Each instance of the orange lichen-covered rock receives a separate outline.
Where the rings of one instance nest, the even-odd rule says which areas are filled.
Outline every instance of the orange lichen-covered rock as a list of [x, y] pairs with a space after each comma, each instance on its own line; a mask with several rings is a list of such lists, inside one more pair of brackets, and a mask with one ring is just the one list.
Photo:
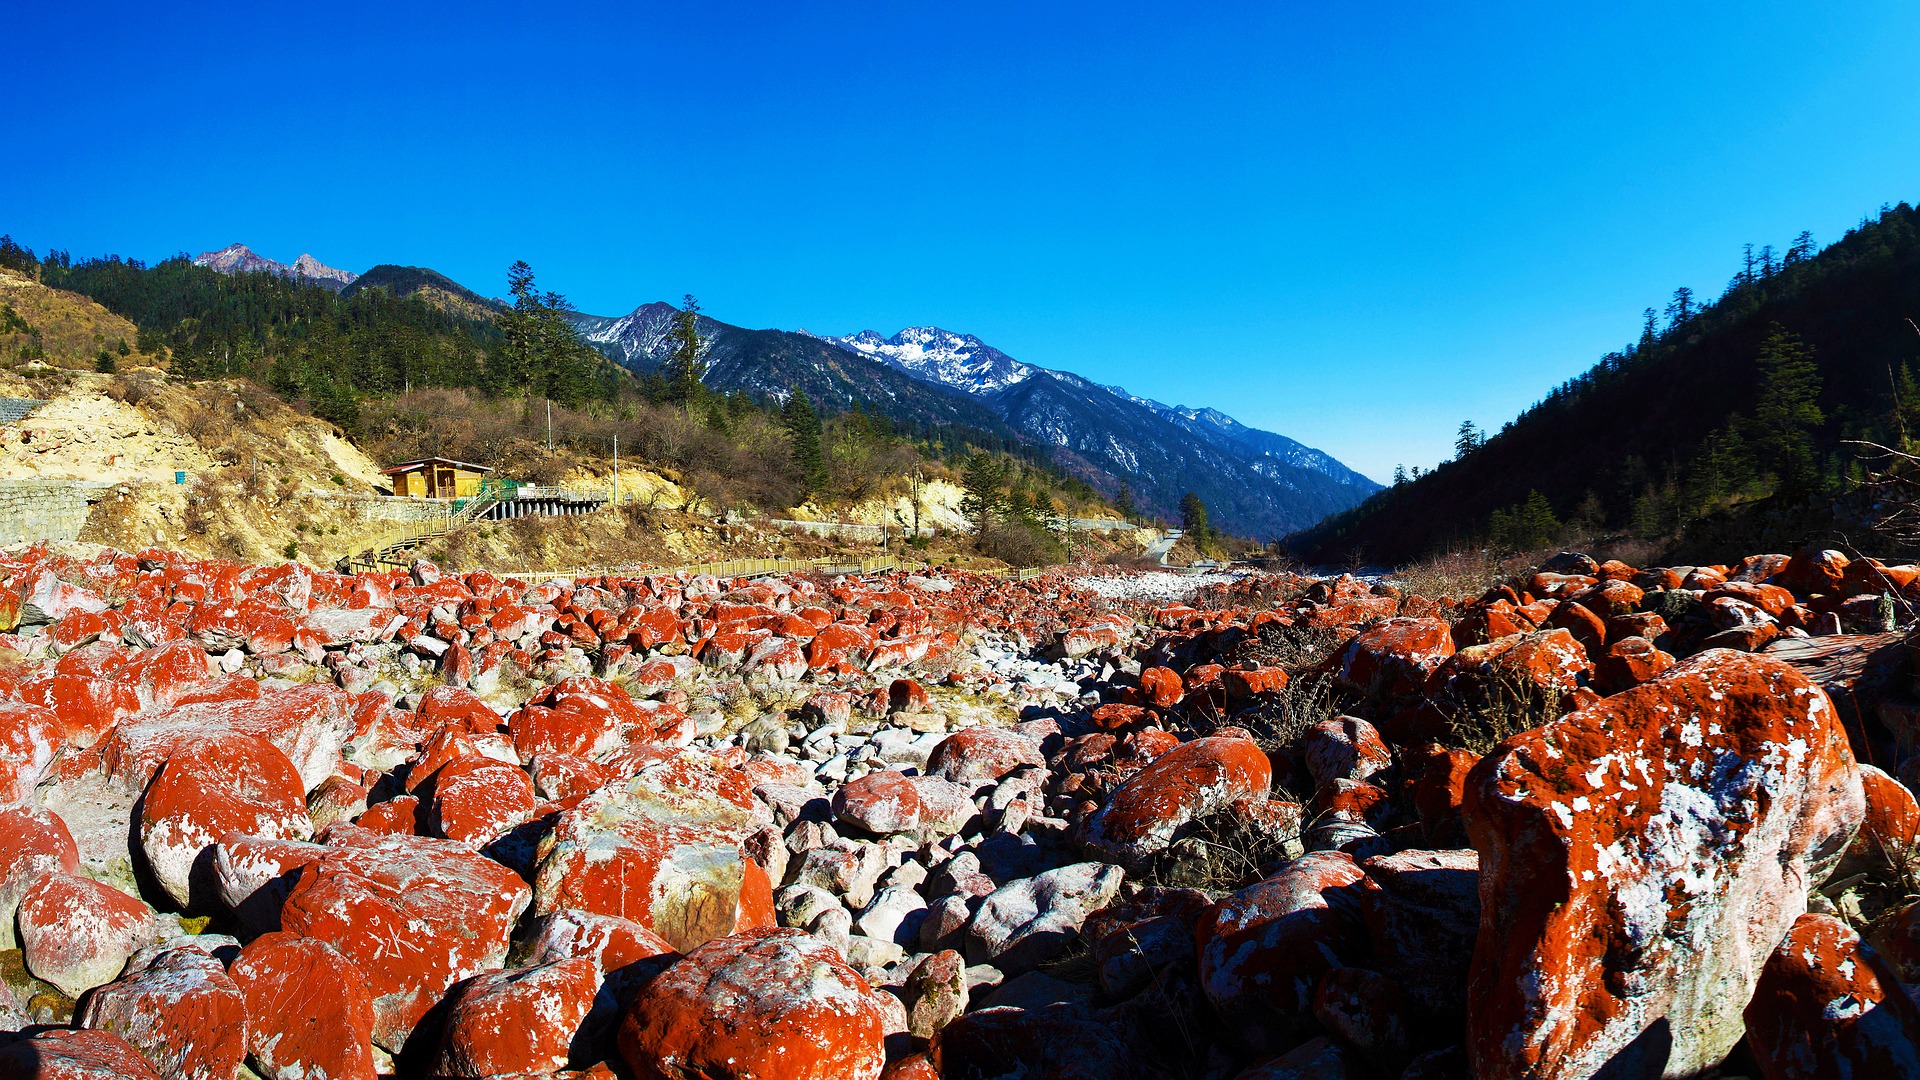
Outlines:
[[1827, 915], [1803, 914], [1767, 960], [1752, 997], [1743, 1010], [1747, 1041], [1765, 1077], [1783, 1080], [1913, 1080], [1920, 1077], [1920, 1011], [1887, 964], [1844, 923]]
[[1098, 857], [1137, 869], [1167, 847], [1180, 827], [1242, 799], [1264, 800], [1272, 784], [1272, 768], [1265, 754], [1249, 739], [1210, 737], [1187, 742], [1165, 752], [1115, 790], [1106, 804], [1086, 822], [1081, 846]]
[[1446, 660], [1434, 677], [1436, 688], [1446, 698], [1470, 707], [1481, 707], [1516, 693], [1564, 696], [1572, 694], [1594, 670], [1586, 651], [1566, 629], [1552, 629], [1522, 634], [1463, 649]]
[[537, 806], [533, 782], [522, 768], [474, 753], [454, 760], [435, 772], [428, 822], [434, 834], [478, 848], [529, 818]]
[[683, 952], [710, 939], [773, 923], [772, 886], [764, 870], [745, 854], [743, 843], [756, 826], [750, 782], [743, 773], [685, 756], [646, 766], [629, 783], [601, 788], [555, 816], [552, 831], [540, 842], [534, 908], [539, 915], [573, 907], [630, 920], [655, 932]]
[[260, 1075], [355, 1080], [372, 1080], [376, 1074], [372, 1046], [375, 1017], [367, 972], [325, 942], [284, 933], [269, 933], [245, 945], [231, 967], [231, 975], [246, 1000], [248, 1053]]
[[1354, 961], [1366, 953], [1366, 932], [1359, 915], [1358, 894], [1365, 875], [1349, 856], [1338, 852], [1314, 852], [1292, 862], [1274, 876], [1231, 895], [1202, 916], [1196, 927], [1201, 987], [1221, 1019], [1230, 1038], [1252, 1052], [1275, 1053], [1293, 1045], [1311, 1026], [1312, 993], [1320, 977], [1331, 968]]
[[1674, 664], [1676, 658], [1659, 649], [1648, 637], [1628, 636], [1615, 641], [1595, 664], [1595, 682], [1601, 690], [1609, 694], [1623, 692], [1650, 680]]
[[1841, 873], [1860, 872], [1905, 871], [1920, 839], [1920, 801], [1898, 780], [1874, 766], [1859, 765], [1866, 808], [1865, 816], [1842, 864]]
[[675, 1080], [695, 1076], [715, 1080], [877, 1080], [885, 1063], [885, 1016], [867, 981], [845, 964], [831, 947], [796, 929], [762, 929], [705, 943], [668, 968], [637, 998], [622, 1021], [617, 1039], [620, 1053], [639, 1080]]
[[0, 811], [0, 949], [16, 948], [15, 913], [22, 896], [38, 875], [55, 872], [77, 875], [81, 872], [78, 848], [64, 821], [51, 811], [36, 807], [14, 806]]
[[150, 783], [140, 804], [140, 843], [156, 879], [175, 903], [188, 910], [208, 910], [219, 893], [212, 872], [213, 844], [230, 833], [280, 840], [307, 840], [312, 834], [301, 778], [285, 754], [262, 737], [238, 736], [183, 748], [169, 757]]
[[161, 1080], [160, 1075], [139, 1051], [119, 1036], [107, 1031], [57, 1028], [40, 1030], [31, 1036], [0, 1049], [0, 1080]]
[[1833, 869], [1865, 814], [1859, 774], [1831, 701], [1794, 668], [1770, 659], [1714, 649], [1677, 666], [1651, 682], [1508, 740], [1469, 775], [1464, 810], [1470, 836], [1481, 855], [1483, 910], [1468, 999], [1468, 1045], [1476, 1076], [1588, 1077], [1608, 1062], [1633, 1074], [1687, 1075], [1718, 1064], [1742, 1034], [1740, 1010], [1773, 947], [1805, 910], [1807, 892]]
[[197, 948], [185, 947], [162, 952], [143, 966], [89, 993], [76, 1019], [79, 1026], [113, 1032], [135, 1047], [161, 1075], [173, 1080], [232, 1080], [247, 1051], [249, 1014], [243, 996], [220, 962]]
[[1432, 673], [1455, 651], [1450, 625], [1441, 620], [1421, 617], [1388, 619], [1363, 631], [1346, 647], [1339, 662], [1338, 677], [1347, 686], [1392, 696], [1405, 696], [1423, 692]]
[[527, 886], [512, 871], [454, 842], [413, 836], [395, 836], [336, 826], [328, 835], [329, 854], [301, 873], [281, 912], [281, 925], [287, 932], [322, 940], [366, 970], [376, 1016], [374, 1039], [381, 1046], [396, 1053], [419, 1021], [453, 983], [501, 965], [507, 953], [510, 931], [531, 898]]
[[913, 781], [897, 770], [883, 768], [847, 783], [836, 792], [833, 799], [833, 811], [840, 822], [875, 834], [888, 835], [910, 831], [919, 827], [922, 815], [922, 803], [919, 791]]
[[1180, 676], [1171, 669], [1163, 666], [1146, 668], [1139, 677], [1139, 687], [1147, 702], [1159, 708], [1170, 708], [1179, 704], [1184, 695], [1184, 688]]
[[462, 985], [452, 997], [434, 1076], [478, 1077], [554, 1073], [567, 1065], [570, 1056], [587, 1057], [589, 1051], [582, 1027], [592, 1009], [600, 979], [597, 965], [588, 957], [572, 957], [532, 967], [483, 974]]
[[1301, 741], [1307, 766], [1317, 786], [1335, 779], [1363, 780], [1391, 766], [1392, 754], [1373, 725], [1362, 719], [1348, 716], [1336, 716], [1310, 727]]
[[36, 875], [23, 893], [16, 912], [17, 933], [29, 972], [73, 998], [118, 976], [131, 955], [149, 939], [154, 925], [154, 911], [141, 901], [100, 882], [62, 872], [49, 872]]
[[975, 726], [956, 732], [935, 746], [929, 758], [927, 773], [952, 782], [973, 786], [994, 782], [1022, 765], [1045, 766], [1045, 760], [1037, 743], [1023, 735], [1002, 729]]

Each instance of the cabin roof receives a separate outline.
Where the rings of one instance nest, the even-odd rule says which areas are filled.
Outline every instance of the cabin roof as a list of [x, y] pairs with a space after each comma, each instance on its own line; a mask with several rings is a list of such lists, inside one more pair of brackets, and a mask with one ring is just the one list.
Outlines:
[[414, 471], [428, 465], [442, 465], [468, 471], [485, 473], [493, 471], [491, 467], [468, 463], [441, 457], [430, 457], [400, 463], [380, 470], [389, 475]]

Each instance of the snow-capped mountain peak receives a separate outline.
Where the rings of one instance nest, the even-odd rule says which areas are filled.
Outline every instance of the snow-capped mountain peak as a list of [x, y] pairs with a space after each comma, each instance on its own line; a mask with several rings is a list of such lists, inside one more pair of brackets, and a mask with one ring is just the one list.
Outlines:
[[1013, 359], [971, 335], [959, 334], [935, 327], [908, 327], [887, 338], [870, 329], [843, 337], [827, 337], [823, 339], [844, 349], [878, 359], [922, 380], [948, 386], [973, 394], [991, 393], [1023, 382], [1039, 369]]
[[291, 265], [258, 255], [245, 244], [235, 243], [217, 251], [203, 252], [192, 260], [195, 265], [207, 267], [223, 274], [254, 272], [267, 272], [283, 277], [302, 279], [337, 291], [359, 278], [357, 274], [325, 265], [311, 255], [303, 253]]

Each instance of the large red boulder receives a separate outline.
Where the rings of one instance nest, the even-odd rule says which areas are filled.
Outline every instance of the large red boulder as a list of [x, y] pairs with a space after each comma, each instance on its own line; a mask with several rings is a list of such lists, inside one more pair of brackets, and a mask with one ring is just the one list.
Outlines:
[[1803, 914], [1768, 959], [1744, 1014], [1747, 1040], [1766, 1080], [1915, 1080], [1920, 1077], [1920, 1011], [1891, 968], [1844, 923], [1827, 915]]
[[1606, 1064], [1634, 1073], [1686, 1075], [1718, 1065], [1742, 1034], [1741, 1012], [1767, 957], [1805, 909], [1807, 893], [1831, 872], [1865, 815], [1860, 776], [1831, 701], [1797, 670], [1776, 660], [1712, 649], [1646, 684], [1508, 740], [1473, 768], [1463, 808], [1470, 836], [1481, 857], [1481, 925], [1468, 993], [1468, 1044], [1476, 1076], [1589, 1077]]
[[145, 903], [107, 885], [68, 873], [50, 872], [37, 875], [23, 893], [16, 914], [17, 930], [26, 966], [33, 975], [55, 986], [72, 998], [119, 976], [129, 957], [149, 940], [154, 928], [154, 913]]
[[161, 1080], [160, 1075], [137, 1049], [112, 1032], [84, 1029], [63, 1029], [41, 1029], [31, 1036], [0, 1049], [0, 1080]]
[[540, 843], [535, 881], [535, 911], [542, 915], [571, 907], [630, 920], [656, 933], [683, 952], [710, 939], [773, 923], [772, 886], [764, 870], [747, 855], [742, 844], [758, 827], [749, 780], [743, 774], [688, 754], [644, 767], [629, 783], [601, 788], [555, 816], [552, 830]]
[[248, 942], [232, 965], [231, 976], [244, 996], [248, 1019], [248, 1053], [260, 1076], [326, 1077], [330, 1080], [372, 1080], [376, 1076], [372, 1045], [375, 1016], [367, 972], [323, 941], [272, 932]]
[[1434, 671], [1456, 651], [1450, 626], [1442, 620], [1424, 617], [1398, 617], [1387, 619], [1364, 630], [1348, 644], [1339, 661], [1338, 677], [1347, 687], [1396, 698], [1422, 692]]
[[955, 732], [935, 746], [929, 758], [927, 774], [972, 787], [994, 782], [1022, 765], [1046, 766], [1039, 744], [1025, 736], [1005, 729], [974, 727]]
[[1085, 824], [1081, 840], [1083, 848], [1101, 858], [1137, 870], [1169, 846], [1181, 827], [1244, 799], [1265, 801], [1272, 783], [1272, 768], [1264, 752], [1251, 740], [1229, 737], [1210, 737], [1184, 743], [1163, 754], [1123, 783]]
[[40, 875], [48, 873], [80, 874], [80, 860], [77, 846], [64, 821], [52, 811], [29, 806], [15, 806], [0, 811], [0, 950], [18, 947], [15, 936], [15, 913], [22, 896]]
[[301, 872], [282, 909], [281, 924], [287, 932], [324, 941], [366, 970], [376, 1016], [374, 1039], [381, 1046], [396, 1053], [423, 1016], [458, 981], [503, 964], [512, 928], [530, 900], [528, 887], [513, 872], [453, 841], [381, 834], [337, 825], [328, 835], [329, 854]]
[[531, 967], [482, 974], [460, 986], [452, 996], [434, 1076], [473, 1077], [553, 1073], [565, 1067], [571, 1057], [584, 1059], [591, 1056], [583, 1026], [592, 1009], [601, 973], [591, 957], [573, 957]]
[[656, 739], [656, 718], [638, 706], [625, 691], [601, 679], [575, 675], [537, 692], [524, 707], [508, 717], [507, 725], [522, 762], [542, 753], [564, 753], [586, 758], [602, 757], [625, 748], [630, 743], [651, 743]]
[[91, 991], [75, 1019], [79, 1026], [113, 1032], [140, 1051], [158, 1072], [170, 1080], [232, 1080], [247, 1051], [249, 1012], [241, 992], [219, 961], [195, 947], [167, 950], [116, 981]]
[[212, 872], [212, 845], [230, 833], [280, 840], [304, 841], [313, 834], [300, 777], [287, 757], [265, 739], [239, 735], [215, 742], [187, 746], [170, 756], [149, 785], [140, 804], [140, 841], [149, 866], [160, 884], [177, 905], [188, 910], [209, 910], [218, 891]]
[[1277, 1053], [1297, 1043], [1312, 1027], [1311, 1005], [1315, 985], [1327, 971], [1364, 957], [1368, 938], [1360, 915], [1359, 894], [1365, 875], [1348, 854], [1323, 850], [1293, 861], [1277, 874], [1222, 900], [1199, 919], [1194, 935], [1200, 951], [1199, 975], [1202, 989], [1223, 1022], [1227, 1037], [1252, 1052]]
[[621, 1024], [618, 1039], [620, 1053], [639, 1080], [681, 1080], [697, 1076], [707, 1080], [877, 1080], [885, 1063], [886, 1016], [867, 981], [844, 963], [830, 946], [794, 929], [765, 929], [707, 942], [667, 969], [636, 999]]

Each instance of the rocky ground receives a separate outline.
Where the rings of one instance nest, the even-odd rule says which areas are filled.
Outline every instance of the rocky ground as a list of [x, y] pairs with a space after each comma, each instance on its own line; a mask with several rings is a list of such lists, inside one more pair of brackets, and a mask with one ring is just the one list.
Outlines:
[[1718, 566], [1642, 569], [1569, 555], [1474, 598], [1408, 596], [1384, 581], [1060, 570], [1026, 582], [959, 572], [853, 578], [517, 580], [434, 568], [356, 577], [143, 552], [78, 559], [34, 549], [0, 555], [0, 848], [0, 1077], [276, 1078], [613, 1076], [651, 1078], [1465, 1078], [1920, 1076], [1920, 902], [1911, 752], [1920, 728], [1902, 621], [1920, 573], [1818, 550]]

